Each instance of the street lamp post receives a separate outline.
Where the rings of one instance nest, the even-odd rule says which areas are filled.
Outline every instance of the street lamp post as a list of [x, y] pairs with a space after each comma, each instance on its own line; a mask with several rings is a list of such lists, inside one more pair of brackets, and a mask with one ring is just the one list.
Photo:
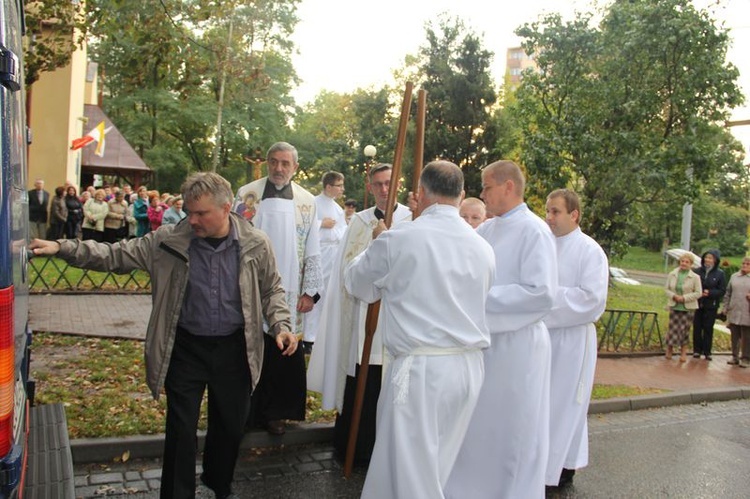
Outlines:
[[364, 154], [367, 158], [366, 162], [365, 175], [365, 181], [363, 209], [366, 209], [368, 206], [368, 194], [369, 174], [369, 170], [372, 163], [373, 159], [377, 152], [376, 146], [370, 145], [366, 145], [363, 151]]

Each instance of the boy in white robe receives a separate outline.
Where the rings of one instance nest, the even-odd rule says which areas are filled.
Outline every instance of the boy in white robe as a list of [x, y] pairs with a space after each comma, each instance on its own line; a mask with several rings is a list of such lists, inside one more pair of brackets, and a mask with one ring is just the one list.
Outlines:
[[322, 178], [323, 192], [315, 197], [316, 212], [319, 225], [319, 232], [322, 288], [319, 293], [320, 297], [314, 308], [303, 316], [304, 323], [303, 327], [304, 335], [303, 347], [306, 353], [310, 353], [316, 338], [322, 309], [327, 293], [328, 282], [335, 262], [337, 251], [347, 226], [343, 210], [335, 200], [344, 195], [344, 175], [338, 172], [331, 171], [325, 173]]
[[549, 194], [546, 205], [546, 220], [556, 238], [557, 248], [559, 284], [553, 308], [544, 321], [549, 331], [551, 344], [550, 427], [550, 450], [545, 481], [547, 486], [560, 487], [570, 483], [577, 468], [585, 467], [588, 463], [588, 439], [587, 414], [594, 380], [597, 352], [597, 338], [594, 324], [605, 310], [608, 290], [608, 260], [603, 250], [593, 239], [582, 232], [579, 227], [581, 213], [580, 202], [576, 193], [567, 189], [558, 189]]
[[446, 496], [451, 498], [496, 499], [543, 498], [545, 493], [544, 476], [548, 454], [550, 352], [549, 334], [543, 320], [551, 309], [557, 286], [557, 266], [554, 236], [544, 221], [530, 211], [523, 200], [525, 180], [519, 167], [511, 161], [498, 161], [487, 166], [482, 172], [482, 198], [491, 217], [476, 230], [494, 248], [497, 270], [496, 277], [486, 302], [487, 320], [491, 335], [491, 347], [485, 351], [485, 379], [471, 423], [446, 489]]
[[440, 498], [469, 423], [483, 378], [482, 350], [489, 345], [489, 334], [485, 323], [484, 302], [494, 277], [495, 264], [492, 250], [458, 214], [458, 206], [463, 193], [463, 174], [457, 166], [447, 161], [437, 161], [427, 165], [422, 173], [417, 199], [421, 215], [413, 222], [396, 226], [380, 233], [367, 249], [350, 264], [345, 273], [346, 288], [351, 294], [369, 303], [380, 299], [383, 342], [390, 359], [378, 405], [377, 436], [362, 494], [362, 498]]

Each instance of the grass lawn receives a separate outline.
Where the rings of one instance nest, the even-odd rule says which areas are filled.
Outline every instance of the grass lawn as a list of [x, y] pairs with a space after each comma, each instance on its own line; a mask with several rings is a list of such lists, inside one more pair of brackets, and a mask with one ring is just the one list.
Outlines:
[[[656, 272], [665, 272], [665, 264], [665, 260], [661, 253], [649, 251], [643, 248], [632, 246], [624, 257], [620, 259], [614, 259], [610, 262], [612, 266], [628, 269]], [[672, 266], [676, 266], [673, 261], [670, 261], [666, 269], [670, 270]]]
[[592, 400], [598, 400], [614, 398], [638, 396], [641, 395], [654, 394], [668, 391], [654, 388], [646, 388], [621, 385], [605, 385], [595, 384], [592, 393]]
[[[677, 267], [677, 262], [671, 258], [665, 263], [665, 258], [661, 252], [650, 251], [640, 247], [631, 246], [625, 256], [619, 259], [614, 259], [610, 262], [612, 266], [628, 269], [664, 273], [672, 270]], [[720, 259], [729, 261], [732, 266], [740, 267], [744, 255], [722, 255]]]
[[[163, 433], [166, 414], [165, 396], [154, 402], [146, 383], [143, 355], [143, 342], [135, 340], [117, 340], [46, 333], [34, 333], [32, 348], [31, 377], [37, 381], [35, 403], [44, 404], [62, 402], [65, 407], [70, 438], [92, 438]], [[311, 422], [332, 422], [335, 415], [334, 411], [322, 411], [319, 393], [308, 392], [307, 403], [307, 420]], [[205, 399], [199, 429], [205, 429], [206, 413]]]

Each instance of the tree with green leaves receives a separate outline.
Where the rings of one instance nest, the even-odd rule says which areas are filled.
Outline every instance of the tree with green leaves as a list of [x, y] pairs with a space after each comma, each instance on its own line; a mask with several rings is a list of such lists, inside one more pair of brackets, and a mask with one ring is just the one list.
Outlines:
[[89, 0], [90, 31], [95, 37], [90, 40], [91, 54], [102, 70], [105, 94], [104, 108], [146, 163], [157, 171], [157, 185], [163, 189], [175, 190], [190, 171], [212, 169], [215, 163], [218, 172], [235, 184], [249, 181], [249, 166], [244, 158], [256, 148], [264, 149], [286, 135], [293, 102], [289, 93], [297, 77], [289, 60], [293, 45], [288, 39], [296, 23], [296, 0], [257, 1], [169, 0], [151, 2], [140, 0]]
[[375, 91], [359, 89], [349, 95], [325, 91], [321, 92], [313, 102], [297, 112], [291, 140], [300, 153], [300, 169], [296, 179], [317, 192], [321, 176], [328, 171], [337, 171], [345, 175], [346, 197], [357, 199], [361, 208], [364, 195], [366, 159], [363, 153], [364, 147], [369, 144], [375, 145], [378, 151], [377, 160], [384, 162], [392, 161], [397, 121], [391, 114], [391, 107], [389, 103], [390, 91], [386, 88]]
[[708, 11], [696, 9], [689, 0], [616, 0], [597, 16], [588, 12], [567, 23], [554, 13], [517, 29], [527, 53], [534, 55], [539, 69], [527, 72], [517, 92], [517, 116], [523, 128], [523, 160], [528, 174], [547, 190], [564, 186], [575, 188], [584, 200], [583, 227], [613, 256], [626, 252], [628, 235], [637, 230], [640, 206], [666, 199], [674, 200], [675, 217], [684, 202], [694, 199], [701, 187], [728, 175], [746, 175], [739, 146], [723, 126], [731, 110], [744, 100], [737, 85], [738, 69], [725, 61], [729, 39], [726, 30], [718, 27]]
[[421, 47], [416, 58], [410, 58], [409, 62], [417, 67], [419, 86], [427, 91], [427, 100], [425, 142], [425, 161], [443, 158], [454, 162], [462, 168], [468, 188], [476, 190], [481, 181], [479, 157], [488, 149], [485, 133], [492, 109], [496, 102], [497, 97], [490, 71], [493, 53], [482, 46], [482, 39], [460, 19], [442, 15], [434, 22], [428, 22], [425, 27], [426, 44]]
[[51, 0], [25, 2], [24, 11], [28, 42], [24, 55], [25, 83], [28, 88], [39, 79], [41, 73], [53, 71], [70, 63], [72, 55], [76, 48], [80, 46], [86, 34], [86, 23], [82, 3], [66, 0]]

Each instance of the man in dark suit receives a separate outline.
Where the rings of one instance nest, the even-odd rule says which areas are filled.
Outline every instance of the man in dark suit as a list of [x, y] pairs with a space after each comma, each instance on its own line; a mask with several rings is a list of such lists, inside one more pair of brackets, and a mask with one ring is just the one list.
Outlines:
[[48, 217], [48, 212], [50, 196], [48, 192], [43, 189], [45, 182], [41, 179], [36, 179], [34, 184], [35, 188], [28, 191], [29, 211], [29, 221], [30, 219], [29, 233], [30, 239], [38, 238], [42, 239], [46, 238], [46, 234]]

